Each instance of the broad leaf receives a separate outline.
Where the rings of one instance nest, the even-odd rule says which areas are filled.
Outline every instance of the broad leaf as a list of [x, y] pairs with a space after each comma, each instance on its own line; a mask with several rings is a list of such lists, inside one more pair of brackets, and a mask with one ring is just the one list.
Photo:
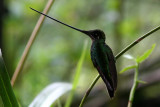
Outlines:
[[153, 44], [151, 49], [147, 50], [142, 56], [138, 57], [137, 56], [136, 62], [139, 63], [143, 62], [146, 58], [147, 59], [154, 49], [156, 45], [157, 44]]
[[54, 83], [49, 85], [39, 93], [33, 101], [29, 106], [30, 107], [49, 107], [61, 96], [72, 89], [72, 85], [70, 83], [66, 83], [58, 82], [56, 83]]
[[7, 70], [5, 66], [5, 64], [2, 57], [1, 50], [0, 51], [0, 93], [3, 103], [4, 107], [17, 107], [19, 106], [16, 98], [13, 92], [12, 86], [11, 85], [9, 76]]

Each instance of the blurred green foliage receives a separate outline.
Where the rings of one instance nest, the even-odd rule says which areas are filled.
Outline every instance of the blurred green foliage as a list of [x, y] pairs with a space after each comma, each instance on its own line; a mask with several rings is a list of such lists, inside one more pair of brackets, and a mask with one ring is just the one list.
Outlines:
[[[143, 34], [160, 24], [160, 1], [156, 0], [92, 0], [60, 0], [55, 2], [48, 14], [49, 15], [66, 23], [81, 29], [87, 30], [94, 29], [100, 29], [104, 31], [106, 35], [106, 42], [113, 50], [114, 54], [116, 54], [131, 42]], [[28, 105], [33, 99], [44, 87], [53, 82], [62, 81], [72, 82], [74, 77], [77, 62], [80, 56], [85, 38], [89, 40], [89, 45], [91, 45], [91, 40], [83, 34], [59, 24], [49, 19], [46, 19], [32, 48], [23, 70], [19, 76], [14, 87], [14, 90], [19, 101], [24, 107]], [[21, 56], [27, 42], [40, 15], [29, 9], [30, 6], [40, 11], [42, 11], [47, 1], [45, 0], [9, 0], [4, 2], [9, 12], [5, 16], [3, 22], [3, 53], [7, 68], [11, 77]], [[116, 97], [111, 102], [108, 98], [108, 94], [102, 81], [92, 90], [93, 92], [86, 105], [87, 106], [95, 105], [100, 106], [115, 106], [119, 105], [126, 106], [130, 88], [132, 84], [130, 82], [133, 78], [133, 74], [127, 73], [124, 75], [119, 75], [118, 89], [116, 93]], [[90, 84], [97, 73], [92, 64], [90, 57], [90, 46], [87, 50], [87, 55], [84, 62], [77, 91], [76, 89], [77, 96], [74, 100], [73, 106], [79, 103], [89, 84]], [[160, 54], [160, 49], [156, 48], [152, 56], [145, 62], [141, 68], [148, 71], [140, 73], [140, 75], [148, 80], [147, 83], [152, 87], [153, 83], [157, 83], [157, 87], [160, 87], [159, 80], [150, 79], [149, 73], [156, 74], [160, 64], [155, 62], [160, 60], [159, 52]], [[160, 44], [159, 42], [160, 38], [159, 33], [155, 33], [133, 48], [127, 53], [136, 56], [144, 52], [152, 44], [156, 42], [158, 48]], [[159, 88], [155, 92], [154, 96], [150, 97], [151, 95], [146, 87], [144, 92], [143, 87], [135, 94], [135, 99], [137, 99], [137, 103], [135, 105], [143, 102], [144, 97], [151, 100], [154, 98], [160, 98]], [[121, 57], [117, 62], [118, 71], [131, 63]], [[148, 69], [149, 65], [154, 65]], [[65, 101], [65, 97], [61, 100]], [[143, 98], [138, 96], [143, 95]], [[98, 102], [94, 102], [95, 99]], [[150, 88], [151, 92], [152, 88]]]
[[5, 64], [3, 60], [3, 57], [1, 51], [0, 49], [0, 88], [1, 92], [0, 90], [0, 95], [2, 99], [3, 102], [2, 103], [0, 99], [0, 103], [3, 107], [3, 105], [6, 107], [13, 107], [11, 106], [17, 107], [19, 106], [18, 102], [14, 94], [10, 81], [9, 77]]

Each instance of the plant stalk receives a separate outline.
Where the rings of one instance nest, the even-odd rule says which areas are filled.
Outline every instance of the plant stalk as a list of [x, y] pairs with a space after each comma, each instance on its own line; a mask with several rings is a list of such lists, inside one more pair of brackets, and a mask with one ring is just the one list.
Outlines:
[[137, 63], [137, 66], [135, 70], [134, 78], [134, 82], [131, 90], [130, 93], [128, 104], [128, 107], [132, 107], [132, 103], [134, 98], [135, 92], [136, 89], [139, 83], [138, 80], [138, 76], [139, 72], [138, 71], [139, 65]]
[[[12, 86], [13, 86], [17, 78], [19, 73], [22, 69], [26, 61], [28, 55], [31, 49], [31, 45], [32, 46], [37, 35], [40, 29], [45, 18], [45, 16], [41, 15], [32, 33], [29, 39], [29, 41], [28, 41], [24, 51], [20, 60], [12, 77], [11, 82]], [[46, 4], [44, 11], [42, 12], [46, 14], [47, 12], [48, 14], [48, 12], [52, 5], [54, 1], [55, 0], [48, 0], [47, 6]]]

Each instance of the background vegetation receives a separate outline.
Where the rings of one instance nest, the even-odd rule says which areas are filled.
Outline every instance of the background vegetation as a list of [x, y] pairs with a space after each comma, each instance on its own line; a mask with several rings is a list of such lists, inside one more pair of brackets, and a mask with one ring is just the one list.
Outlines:
[[[15, 84], [14, 89], [15, 94], [20, 104], [25, 107], [30, 104], [37, 94], [46, 86], [51, 83], [62, 81], [65, 82], [72, 82], [74, 78], [76, 66], [81, 54], [85, 39], [89, 41], [87, 52], [83, 65], [78, 86], [72, 105], [74, 107], [78, 105], [88, 87], [93, 80], [97, 73], [90, 59], [90, 50], [91, 40], [83, 34], [61, 25], [49, 19], [46, 19], [32, 48], [23, 70], [20, 74]], [[84, 0], [56, 0], [48, 14], [49, 15], [78, 28], [86, 30], [95, 29], [100, 29], [104, 31], [106, 35], [106, 42], [112, 49], [115, 55], [130, 43], [141, 35], [147, 32], [153, 28], [160, 25], [160, 1], [156, 0]], [[1, 23], [1, 32], [0, 38], [3, 55], [10, 77], [12, 77], [14, 71], [25, 47], [31, 33], [40, 15], [28, 8], [33, 7], [41, 12], [46, 4], [46, 0], [1, 0], [1, 5], [4, 4], [1, 14]], [[149, 49], [154, 42], [157, 46], [151, 56], [144, 62], [140, 66], [140, 70], [139, 78], [147, 82], [147, 84], [140, 84], [136, 91], [133, 106], [157, 107], [160, 103], [160, 81], [160, 54], [159, 44], [160, 37], [158, 31], [140, 43], [129, 51], [128, 53], [135, 57], [139, 56]], [[119, 106], [123, 107], [127, 105], [129, 94], [133, 80], [133, 72], [126, 72], [128, 73], [118, 74], [118, 88], [114, 99], [110, 100], [104, 84], [101, 79], [97, 82], [99, 83], [94, 87], [85, 104], [86, 107], [102, 107], [108, 106], [110, 107]], [[133, 62], [121, 57], [117, 62], [118, 72], [125, 67], [133, 64]], [[60, 99], [62, 104], [66, 101], [67, 95]]]

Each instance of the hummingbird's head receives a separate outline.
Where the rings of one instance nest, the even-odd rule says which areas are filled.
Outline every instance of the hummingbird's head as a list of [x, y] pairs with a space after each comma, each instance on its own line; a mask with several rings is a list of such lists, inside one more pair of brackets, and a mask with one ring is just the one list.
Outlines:
[[92, 40], [100, 40], [100, 39], [105, 41], [105, 35], [103, 31], [98, 29], [94, 30], [90, 30], [85, 32], [85, 34], [86, 34], [90, 37], [91, 37]]

